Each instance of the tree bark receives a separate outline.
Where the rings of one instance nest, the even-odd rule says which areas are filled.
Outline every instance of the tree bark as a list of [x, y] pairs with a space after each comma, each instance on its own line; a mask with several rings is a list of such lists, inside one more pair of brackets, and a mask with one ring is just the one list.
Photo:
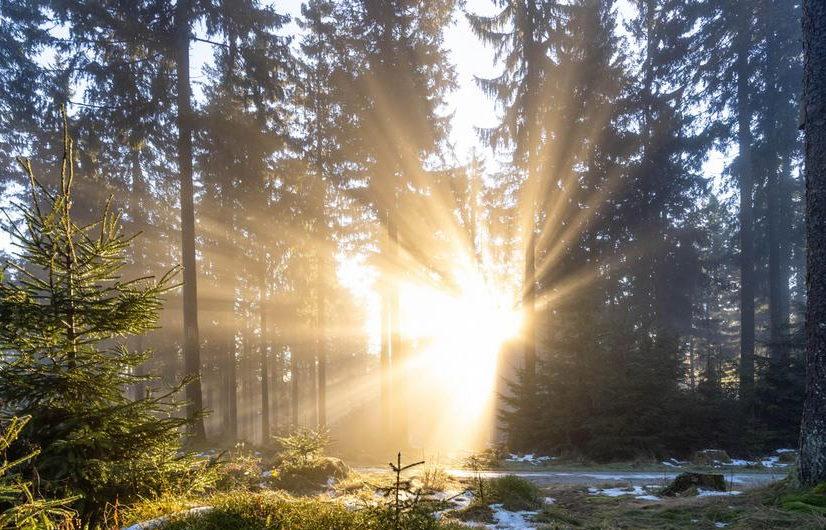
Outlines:
[[327, 385], [328, 339], [326, 329], [326, 322], [328, 278], [327, 273], [328, 262], [327, 255], [327, 248], [322, 248], [323, 255], [320, 261], [318, 275], [319, 273], [317, 320], [318, 360], [318, 425], [320, 429], [326, 428], [327, 418], [326, 419]]
[[399, 250], [399, 240], [398, 225], [395, 218], [395, 198], [396, 194], [394, 189], [392, 196], [394, 200], [393, 210], [389, 217], [387, 225], [389, 242], [388, 247], [388, 259], [392, 270], [389, 289], [390, 358], [394, 411], [395, 412], [392, 423], [398, 448], [406, 448], [408, 435], [407, 424], [407, 401], [406, 397], [407, 377], [406, 356], [403, 345], [403, 339], [400, 329], [400, 306], [398, 254]]
[[740, 222], [740, 268], [741, 272], [740, 305], [740, 362], [739, 369], [740, 397], [743, 404], [750, 408], [752, 404], [754, 389], [755, 306], [754, 238], [753, 229], [753, 192], [752, 139], [751, 124], [752, 114], [749, 96], [750, 67], [748, 56], [751, 42], [750, 31], [751, 17], [745, 15], [736, 35], [737, 54], [735, 67], [737, 74], [737, 135], [739, 152], [738, 163], [740, 206], [739, 218]]
[[261, 279], [260, 294], [260, 351], [261, 403], [261, 439], [263, 444], [267, 443], [271, 435], [270, 420], [269, 376], [269, 349], [268, 308], [269, 300], [267, 295], [266, 282], [266, 274]]
[[[391, 367], [390, 362], [390, 327], [389, 274], [385, 263], [381, 274], [380, 283], [381, 336], [380, 341], [380, 389], [381, 423], [383, 431], [388, 434], [391, 430], [391, 404], [392, 400], [390, 378]], [[387, 239], [385, 235], [383, 248], [387, 249]]]
[[788, 363], [789, 293], [789, 266], [787, 241], [789, 236], [788, 216], [786, 212], [792, 208], [787, 192], [788, 186], [786, 181], [789, 168], [789, 154], [779, 152], [786, 145], [782, 136], [784, 131], [779, 117], [783, 110], [782, 106], [783, 98], [779, 88], [778, 72], [780, 65], [780, 46], [779, 37], [774, 37], [767, 44], [765, 75], [769, 102], [766, 109], [765, 126], [767, 137], [767, 225], [769, 252], [769, 342], [770, 362], [772, 369], [779, 375]]
[[[226, 441], [231, 442], [235, 442], [238, 438], [238, 390], [237, 363], [235, 347], [235, 337], [231, 334], [220, 343], [224, 344], [225, 363], [224, 370], [224, 386], [226, 403], [224, 408], [225, 414], [223, 420], [223, 430]], [[219, 332], [230, 333], [228, 330], [219, 330]]]
[[[134, 234], [143, 231], [146, 225], [146, 218], [142, 200], [145, 196], [146, 187], [140, 162], [140, 146], [130, 146], [130, 163], [132, 176], [131, 191], [129, 198], [129, 214]], [[143, 238], [135, 238], [133, 246], [133, 265], [136, 276], [144, 276], [147, 272], [144, 262], [143, 249]], [[142, 380], [137, 382], [134, 386], [134, 400], [145, 399], [147, 389], [146, 382]], [[137, 351], [143, 351], [144, 335], [137, 335], [134, 339], [134, 346]], [[148, 374], [148, 361], [135, 368], [136, 375], [143, 376]]]
[[808, 487], [826, 481], [826, 0], [805, 0], [803, 8], [804, 62], [804, 85], [803, 112], [805, 139], [807, 268], [806, 353], [806, 394], [801, 427], [799, 473], [801, 483]]
[[197, 291], [197, 278], [195, 248], [195, 231], [193, 185], [191, 92], [189, 66], [189, 46], [191, 35], [190, 21], [191, 11], [190, 1], [182, 0], [177, 4], [175, 16], [176, 32], [175, 54], [177, 83], [177, 118], [178, 136], [177, 145], [179, 162], [183, 281], [184, 370], [186, 375], [194, 378], [186, 387], [187, 412], [192, 421], [189, 430], [190, 441], [201, 442], [206, 438], [203, 418], [200, 414], [203, 408], [200, 378], [200, 348], [198, 324]]
[[298, 340], [294, 340], [290, 347], [290, 363], [291, 385], [291, 424], [294, 429], [298, 428], [299, 413], [300, 383], [300, 360], [301, 354], [299, 351], [303, 344], [301, 345], [302, 337], [299, 337]]
[[525, 129], [523, 152], [527, 154], [527, 168], [529, 212], [529, 219], [526, 237], [524, 281], [522, 304], [524, 324], [524, 365], [527, 391], [530, 395], [535, 391], [534, 386], [536, 367], [536, 310], [535, 306], [536, 288], [536, 239], [535, 235], [537, 204], [536, 190], [542, 189], [538, 182], [539, 174], [539, 137], [538, 103], [540, 76], [539, 68], [540, 58], [540, 51], [535, 37], [537, 16], [535, 4], [532, 0], [524, 3], [520, 24], [525, 39], [524, 46], [526, 69]]

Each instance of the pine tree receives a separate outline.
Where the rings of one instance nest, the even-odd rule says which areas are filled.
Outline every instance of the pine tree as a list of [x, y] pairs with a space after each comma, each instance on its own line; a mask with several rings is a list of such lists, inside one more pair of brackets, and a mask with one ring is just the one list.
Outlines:
[[699, 52], [696, 58], [696, 71], [705, 83], [705, 99], [716, 114], [729, 109], [734, 119], [719, 122], [717, 126], [725, 137], [737, 140], [738, 155], [733, 167], [739, 192], [740, 296], [740, 363], [739, 370], [740, 394], [745, 407], [751, 408], [753, 399], [755, 335], [755, 296], [756, 284], [754, 238], [754, 204], [755, 182], [753, 153], [754, 147], [754, 134], [752, 127], [754, 112], [755, 50], [754, 21], [756, 4], [755, 0], [741, 1], [728, 0], [724, 2], [710, 1], [699, 2], [690, 7], [697, 14], [700, 30], [695, 35]]
[[55, 499], [45, 500], [35, 498], [32, 492], [31, 484], [24, 481], [16, 472], [19, 467], [38, 455], [36, 451], [10, 461], [5, 457], [9, 448], [17, 439], [23, 429], [30, 420], [29, 417], [13, 417], [3, 425], [3, 431], [0, 435], [0, 452], [4, 453], [3, 460], [0, 464], [0, 502], [6, 507], [0, 514], [0, 530], [51, 530], [59, 528], [61, 521], [70, 521], [74, 514], [64, 507], [73, 499]]
[[8, 353], [0, 365], [0, 399], [8, 413], [32, 416], [17, 442], [23, 447], [38, 447], [40, 452], [32, 462], [46, 490], [53, 495], [82, 495], [78, 503], [81, 519], [93, 527], [109, 501], [157, 491], [176, 474], [184, 472], [187, 459], [178, 455], [180, 431], [189, 421], [172, 415], [178, 405], [171, 397], [177, 389], [131, 401], [122, 390], [149, 377], [134, 375], [134, 368], [146, 361], [150, 353], [129, 351], [122, 341], [155, 328], [163, 294], [171, 288], [172, 271], [156, 281], [151, 278], [126, 280], [120, 277], [132, 239], [123, 234], [119, 215], [111, 212], [108, 203], [100, 220], [80, 226], [73, 218], [74, 157], [72, 143], [66, 130], [57, 190], [51, 191], [36, 178], [29, 160], [20, 161], [30, 179], [32, 208], [20, 207], [25, 226], [14, 231], [20, 259], [9, 263], [0, 285], [0, 312], [5, 316], [0, 329], [0, 349]]

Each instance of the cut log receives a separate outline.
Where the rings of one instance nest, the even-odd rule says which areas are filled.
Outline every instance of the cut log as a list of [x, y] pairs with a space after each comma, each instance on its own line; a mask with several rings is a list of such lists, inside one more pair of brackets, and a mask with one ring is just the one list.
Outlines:
[[695, 473], [691, 472], [689, 473], [683, 473], [677, 476], [672, 483], [663, 490], [660, 494], [661, 496], [672, 497], [680, 495], [693, 488], [716, 491], [726, 491], [725, 477], [721, 474]]

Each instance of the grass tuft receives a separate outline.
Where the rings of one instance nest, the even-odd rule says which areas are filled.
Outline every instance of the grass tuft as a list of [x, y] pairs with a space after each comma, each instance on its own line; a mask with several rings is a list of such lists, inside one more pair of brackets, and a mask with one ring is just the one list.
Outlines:
[[512, 475], [506, 475], [506, 476], [495, 478], [488, 481], [486, 489], [486, 501], [494, 503], [502, 504], [505, 509], [509, 511], [534, 510], [539, 508], [543, 505], [540, 495], [540, 489], [533, 483], [525, 479]]

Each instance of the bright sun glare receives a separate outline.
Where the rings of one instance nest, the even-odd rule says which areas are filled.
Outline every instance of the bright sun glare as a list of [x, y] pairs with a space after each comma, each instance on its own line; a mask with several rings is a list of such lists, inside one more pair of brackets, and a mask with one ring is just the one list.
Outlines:
[[[411, 373], [418, 402], [429, 408], [425, 442], [442, 445], [446, 439], [465, 444], [486, 434], [479, 431], [480, 425], [491, 425], [480, 420], [492, 410], [500, 354], [507, 342], [517, 337], [521, 326], [521, 314], [513, 305], [513, 300], [504, 293], [498, 292], [479, 274], [470, 272], [458, 275], [455, 288], [448, 290], [422, 284], [408, 283], [400, 285], [400, 330], [411, 349], [411, 360], [407, 370]], [[433, 421], [436, 409], [441, 420]]]

